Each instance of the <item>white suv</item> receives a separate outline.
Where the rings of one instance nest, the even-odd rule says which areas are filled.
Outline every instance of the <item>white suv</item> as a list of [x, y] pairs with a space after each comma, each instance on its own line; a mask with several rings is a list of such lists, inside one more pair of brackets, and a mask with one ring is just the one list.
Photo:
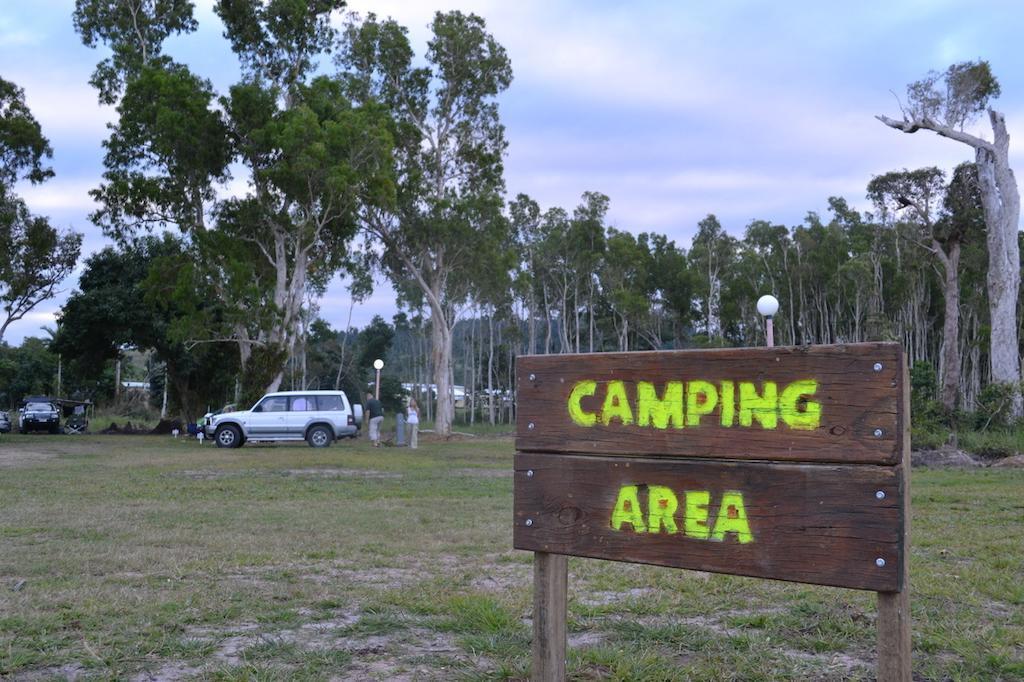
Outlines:
[[247, 441], [307, 441], [311, 447], [326, 447], [340, 437], [356, 437], [362, 417], [362, 405], [352, 405], [343, 391], [292, 391], [266, 394], [250, 410], [227, 412], [212, 416], [204, 428], [206, 435], [213, 438], [218, 447], [231, 448], [240, 446]]

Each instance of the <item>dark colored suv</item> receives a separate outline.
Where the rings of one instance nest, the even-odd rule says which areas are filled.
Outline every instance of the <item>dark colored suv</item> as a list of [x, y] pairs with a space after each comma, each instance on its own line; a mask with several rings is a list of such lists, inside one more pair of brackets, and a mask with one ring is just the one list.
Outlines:
[[55, 434], [60, 432], [60, 414], [56, 406], [51, 402], [47, 401], [29, 400], [20, 411], [19, 420], [19, 431], [24, 434], [30, 431], [45, 430]]

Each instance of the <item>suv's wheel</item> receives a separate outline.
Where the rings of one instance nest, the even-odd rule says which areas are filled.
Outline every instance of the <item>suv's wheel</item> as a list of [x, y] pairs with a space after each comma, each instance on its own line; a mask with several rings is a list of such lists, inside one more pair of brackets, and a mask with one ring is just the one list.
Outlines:
[[218, 447], [225, 448], [233, 448], [241, 446], [241, 433], [237, 426], [228, 424], [218, 427], [215, 432], [214, 438]]
[[313, 447], [328, 447], [331, 443], [333, 439], [333, 435], [330, 429], [322, 425], [315, 425], [308, 431], [306, 439], [309, 445]]

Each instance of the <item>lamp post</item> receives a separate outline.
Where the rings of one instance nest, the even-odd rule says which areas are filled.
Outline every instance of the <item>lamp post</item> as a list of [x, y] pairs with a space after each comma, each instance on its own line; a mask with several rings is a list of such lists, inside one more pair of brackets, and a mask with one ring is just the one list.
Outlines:
[[382, 359], [377, 359], [373, 361], [373, 366], [376, 371], [375, 398], [379, 401], [380, 387], [380, 379], [381, 371], [384, 366], [384, 363]]
[[773, 295], [764, 295], [759, 298], [757, 302], [757, 309], [760, 314], [766, 318], [766, 344], [769, 348], [774, 346], [773, 329], [773, 317], [777, 312], [779, 308], [779, 302]]

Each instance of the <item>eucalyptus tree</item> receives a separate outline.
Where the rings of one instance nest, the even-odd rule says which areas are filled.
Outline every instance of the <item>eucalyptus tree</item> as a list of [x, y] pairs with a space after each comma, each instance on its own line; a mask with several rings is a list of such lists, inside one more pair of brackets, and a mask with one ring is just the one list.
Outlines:
[[[672, 347], [681, 348], [694, 316], [694, 303], [696, 296], [697, 277], [690, 267], [685, 250], [678, 246], [664, 235], [653, 233], [649, 235], [649, 260], [647, 264], [650, 288], [656, 298], [656, 319], [651, 321], [658, 326], [651, 332], [656, 342], [652, 341], [652, 347], [660, 347], [671, 340]], [[665, 334], [661, 327], [663, 323], [669, 326], [670, 334]]]
[[51, 226], [47, 218], [31, 214], [27, 205], [13, 190], [18, 180], [26, 180], [33, 184], [41, 183], [54, 175], [45, 160], [52, 156], [52, 150], [37, 121], [26, 104], [22, 88], [0, 77], [0, 309], [0, 341], [10, 324], [21, 319], [42, 302], [53, 297], [57, 287], [73, 270], [81, 249], [81, 235], [70, 231], [61, 231]]
[[193, 15], [194, 0], [76, 0], [73, 20], [75, 28], [87, 46], [94, 47], [102, 43], [111, 50], [110, 56], [100, 61], [93, 73], [89, 83], [98, 90], [100, 102], [109, 105], [116, 104], [122, 95], [127, 82], [149, 65], [166, 61], [162, 53], [163, 43], [170, 35], [193, 32], [198, 26]]
[[[341, 0], [264, 0], [260, 1], [220, 0], [214, 8], [225, 24], [225, 35], [241, 63], [243, 79], [220, 97], [208, 82], [162, 53], [163, 40], [173, 33], [195, 30], [191, 1], [147, 0], [120, 2], [78, 0], [74, 21], [86, 45], [109, 44], [115, 56], [101, 63], [94, 80], [102, 101], [117, 101], [119, 118], [106, 145], [104, 184], [92, 193], [101, 206], [92, 218], [112, 236], [126, 241], [142, 230], [173, 225], [190, 236], [200, 265], [234, 313], [223, 316], [215, 327], [195, 328], [195, 342], [228, 341], [238, 344], [246, 396], [278, 387], [287, 357], [294, 351], [304, 301], [309, 290], [320, 291], [346, 260], [348, 243], [356, 230], [355, 212], [362, 202], [391, 202], [390, 139], [385, 113], [377, 106], [354, 107], [335, 78], [314, 77], [315, 68], [337, 39], [330, 16], [345, 5]], [[217, 195], [234, 162], [243, 166], [249, 190], [222, 200]]]
[[[1018, 340], [1017, 305], [1021, 278], [1018, 236], [1020, 213], [1020, 197], [1014, 173], [1009, 164], [1009, 136], [1004, 115], [989, 106], [991, 100], [1000, 96], [1000, 87], [987, 61], [953, 63], [944, 73], [931, 72], [924, 78], [909, 85], [907, 89], [908, 102], [899, 121], [882, 115], [877, 118], [886, 125], [907, 134], [927, 130], [970, 147], [974, 150], [980, 191], [987, 229], [988, 260], [987, 283], [991, 326], [990, 349], [991, 377], [993, 382], [1019, 385], [1021, 380]], [[964, 131], [965, 127], [987, 111], [993, 136], [991, 141]], [[1014, 404], [1014, 416], [1020, 416], [1024, 410], [1020, 394], [1017, 389]]]
[[709, 341], [721, 342], [723, 335], [722, 318], [721, 314], [723, 283], [728, 276], [736, 255], [737, 240], [727, 234], [716, 216], [711, 213], [698, 223], [698, 231], [694, 237], [690, 253], [690, 262], [701, 274], [700, 296], [704, 303], [705, 331]]
[[[511, 229], [518, 247], [519, 261], [513, 275], [513, 291], [515, 296], [522, 301], [527, 323], [527, 333], [526, 354], [537, 353], [537, 321], [542, 299], [546, 304], [547, 299], [544, 279], [541, 275], [538, 250], [540, 235], [541, 210], [538, 203], [527, 195], [520, 192], [508, 206], [508, 211]], [[544, 309], [546, 327], [550, 324], [547, 305]]]
[[[607, 235], [605, 256], [598, 273], [602, 297], [610, 308], [619, 351], [630, 351], [630, 333], [635, 337], [644, 331], [644, 321], [653, 314], [652, 301], [655, 293], [652, 289], [649, 266], [651, 260], [647, 234], [636, 237], [628, 232], [623, 232], [610, 228]], [[651, 335], [646, 338], [649, 347], [658, 347], [660, 341]]]
[[[794, 295], [794, 249], [788, 228], [763, 220], [755, 220], [747, 225], [739, 249], [739, 280], [737, 287], [744, 287], [746, 295], [751, 301], [756, 301], [761, 295], [772, 294], [781, 302], [775, 321], [776, 339], [780, 344], [793, 343], [797, 336], [795, 323], [797, 302]], [[755, 307], [747, 305], [743, 312], [751, 328], [760, 330], [762, 326]], [[748, 342], [757, 344], [760, 334], [758, 330]]]
[[382, 263], [401, 289], [414, 289], [430, 312], [433, 371], [438, 394], [435, 427], [439, 434], [450, 435], [454, 409], [452, 390], [452, 332], [476, 280], [496, 268], [510, 227], [503, 212], [503, 155], [507, 146], [496, 99], [512, 82], [511, 64], [503, 47], [488, 33], [482, 17], [454, 11], [436, 14], [431, 24], [432, 35], [421, 63], [416, 61], [405, 29], [392, 20], [380, 20], [372, 13], [362, 21], [354, 17], [347, 26], [337, 62], [353, 98], [368, 105], [383, 104], [394, 119], [397, 200], [394, 207], [368, 207], [361, 213], [365, 230], [383, 246]]
[[939, 219], [946, 191], [944, 173], [934, 166], [913, 171], [895, 171], [874, 177], [868, 185], [868, 196], [875, 204], [883, 216], [895, 221], [897, 212], [903, 208], [911, 213], [916, 230], [912, 233], [915, 243], [937, 259], [942, 269], [944, 309], [940, 371], [940, 401], [949, 412], [956, 408], [961, 376], [959, 334], [960, 302], [960, 259], [963, 233], [963, 223]]

